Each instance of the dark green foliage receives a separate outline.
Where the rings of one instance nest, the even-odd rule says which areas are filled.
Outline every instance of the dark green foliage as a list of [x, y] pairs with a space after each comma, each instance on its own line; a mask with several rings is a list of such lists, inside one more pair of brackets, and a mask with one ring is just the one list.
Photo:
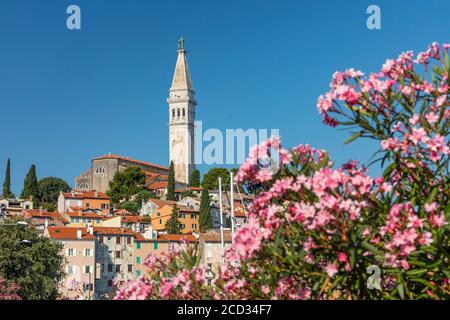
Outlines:
[[191, 173], [189, 185], [191, 187], [200, 187], [200, 171], [196, 169]]
[[175, 193], [175, 177], [174, 164], [172, 161], [170, 164], [168, 178], [167, 197], [167, 200], [176, 200]]
[[39, 188], [38, 181], [36, 173], [36, 166], [33, 164], [30, 168], [25, 178], [24, 183], [23, 190], [21, 194], [21, 198], [24, 199], [28, 199], [31, 197], [33, 198], [34, 206], [38, 207], [39, 203]]
[[106, 193], [111, 198], [111, 202], [115, 207], [122, 201], [130, 201], [131, 197], [137, 194], [145, 188], [145, 174], [140, 167], [133, 166], [127, 168], [121, 172], [117, 172], [112, 179], [109, 184], [109, 189]]
[[213, 168], [208, 171], [203, 177], [202, 186], [203, 188], [207, 188], [209, 190], [219, 190], [218, 177], [222, 177], [222, 190], [228, 190], [230, 185], [230, 177], [229, 170], [225, 168]]
[[8, 280], [17, 283], [19, 287], [19, 295], [25, 300], [48, 300], [57, 298], [58, 294], [57, 286], [59, 281], [63, 276], [63, 271], [64, 257], [60, 254], [63, 246], [49, 238], [40, 236], [35, 229], [27, 226], [17, 225], [12, 225], [8, 226], [5, 224], [14, 224], [17, 222], [9, 219], [3, 222], [4, 224], [0, 224], [0, 277]]
[[135, 201], [128, 201], [121, 204], [121, 209], [127, 210], [128, 212], [132, 213], [137, 214], [139, 210], [141, 207], [140, 203], [139, 203]]
[[180, 222], [178, 218], [179, 210], [179, 209], [175, 204], [174, 206], [170, 217], [167, 221], [165, 227], [169, 235], [170, 234], [182, 234], [180, 226]]
[[4, 198], [14, 198], [14, 194], [11, 191], [11, 179], [10, 164], [10, 160], [8, 157], [7, 163], [5, 175], [5, 178], [3, 186], [3, 192], [2, 194]]
[[210, 201], [208, 189], [204, 188], [201, 195], [200, 211], [199, 216], [199, 227], [201, 232], [205, 232], [213, 227], [213, 223], [210, 205]]
[[38, 202], [42, 204], [43, 208], [49, 211], [55, 211], [57, 203], [60, 192], [69, 192], [71, 189], [69, 185], [63, 180], [59, 178], [53, 177], [46, 177], [38, 181], [40, 182], [38, 183], [39, 195], [39, 200]]

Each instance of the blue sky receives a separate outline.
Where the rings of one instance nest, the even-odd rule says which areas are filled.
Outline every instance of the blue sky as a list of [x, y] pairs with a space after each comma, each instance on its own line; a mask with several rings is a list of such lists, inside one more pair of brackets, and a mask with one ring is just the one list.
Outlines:
[[[316, 110], [316, 98], [327, 89], [332, 72], [350, 67], [361, 69], [367, 73], [377, 71], [386, 58], [393, 57], [406, 50], [421, 51], [432, 41], [449, 42], [450, 18], [450, 2], [445, 0], [417, 1], [336, 1], [236, 0], [218, 1], [206, 0], [184, 1], [102, 0], [0, 0], [0, 120], [1, 135], [0, 152], [0, 183], [3, 183], [6, 159], [11, 158], [13, 192], [20, 193], [25, 175], [32, 163], [36, 164], [39, 177], [59, 176], [73, 186], [74, 177], [89, 167], [91, 158], [111, 152], [165, 165], [168, 161], [167, 97], [176, 59], [177, 38], [184, 35], [189, 53], [188, 59], [198, 102], [197, 117], [207, 127], [224, 130], [228, 128], [279, 128], [285, 146], [307, 143], [328, 150], [338, 163], [352, 158], [365, 162], [377, 146], [365, 139], [347, 146], [341, 145], [348, 133], [324, 126]], [[69, 31], [66, 27], [66, 8], [71, 4], [79, 5], [82, 12], [82, 31]], [[366, 28], [366, 8], [371, 4], [380, 5], [382, 12], [382, 29], [372, 31]], [[373, 167], [372, 174], [380, 171]]]

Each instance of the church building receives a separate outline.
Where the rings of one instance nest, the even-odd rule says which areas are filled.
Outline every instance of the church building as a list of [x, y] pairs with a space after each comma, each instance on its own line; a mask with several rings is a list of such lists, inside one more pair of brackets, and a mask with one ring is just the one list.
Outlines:
[[[172, 160], [174, 164], [176, 187], [178, 189], [185, 189], [189, 182], [190, 175], [195, 168], [194, 159], [194, 129], [196, 101], [189, 69], [186, 58], [186, 51], [184, 45], [184, 40], [182, 37], [178, 43], [178, 55], [174, 75], [167, 102], [169, 106], [169, 164]], [[92, 159], [90, 168], [75, 179], [75, 190], [95, 190], [101, 192], [106, 192], [116, 172], [120, 172], [131, 166], [140, 166], [147, 176], [146, 184], [150, 190], [156, 186], [167, 186], [167, 182], [169, 170], [168, 166], [163, 166], [118, 155], [109, 154]]]

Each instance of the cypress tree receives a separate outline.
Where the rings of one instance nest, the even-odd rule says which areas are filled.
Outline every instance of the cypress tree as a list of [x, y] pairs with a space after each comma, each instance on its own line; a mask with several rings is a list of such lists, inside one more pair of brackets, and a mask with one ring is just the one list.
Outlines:
[[176, 200], [175, 195], [175, 176], [174, 165], [173, 161], [171, 161], [169, 169], [168, 179], [167, 196], [167, 200]]
[[200, 208], [199, 217], [199, 227], [201, 232], [205, 232], [213, 227], [212, 214], [211, 216], [210, 202], [209, 193], [207, 188], [203, 188], [201, 196]]
[[174, 206], [170, 217], [167, 221], [165, 225], [166, 231], [167, 229], [168, 234], [182, 234], [180, 224], [180, 222], [178, 218], [179, 210], [177, 206], [175, 204]]
[[36, 166], [33, 164], [30, 168], [25, 178], [24, 183], [23, 190], [21, 194], [21, 198], [24, 199], [28, 199], [31, 195], [33, 198], [34, 204], [36, 205], [39, 198], [39, 190], [38, 181], [36, 173]]
[[10, 160], [8, 157], [7, 164], [5, 178], [3, 186], [3, 197], [6, 198], [13, 198], [14, 196], [10, 189], [11, 185], [10, 166]]
[[189, 186], [192, 187], [199, 187], [200, 185], [200, 174], [199, 170], [196, 169], [191, 173]]

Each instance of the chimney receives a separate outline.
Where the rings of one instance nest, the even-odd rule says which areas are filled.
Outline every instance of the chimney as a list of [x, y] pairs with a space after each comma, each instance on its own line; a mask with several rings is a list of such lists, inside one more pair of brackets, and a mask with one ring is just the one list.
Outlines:
[[95, 191], [94, 193], [94, 197], [97, 198], [98, 198], [98, 191]]
[[87, 232], [91, 235], [93, 235], [93, 227], [91, 226], [87, 228]]
[[82, 239], [82, 230], [81, 229], [77, 229], [77, 239]]

